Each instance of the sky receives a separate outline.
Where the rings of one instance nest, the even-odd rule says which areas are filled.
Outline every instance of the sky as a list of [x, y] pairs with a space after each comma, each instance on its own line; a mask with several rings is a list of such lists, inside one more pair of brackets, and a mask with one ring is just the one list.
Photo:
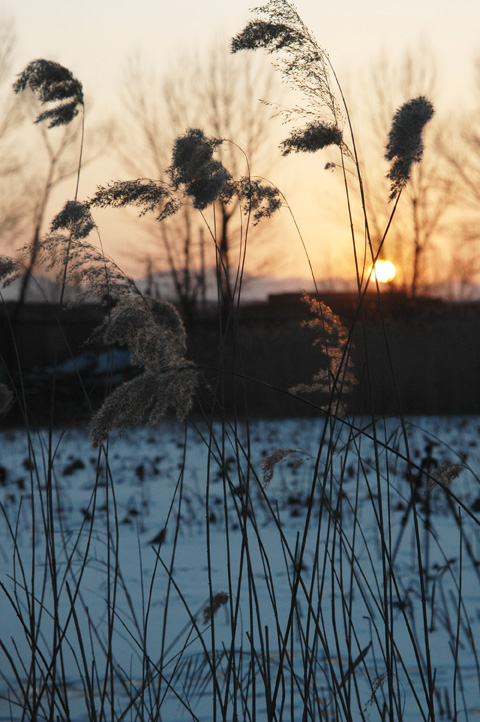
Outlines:
[[[221, 1], [217, 0], [180, 0], [176, 2], [161, 0], [137, 0], [130, 2], [119, 0], [84, 0], [80, 3], [67, 0], [3, 0], [2, 7], [16, 18], [18, 39], [18, 57], [21, 64], [35, 57], [46, 56], [68, 65], [87, 87], [102, 88], [115, 78], [127, 52], [139, 48], [161, 64], [168, 63], [169, 57], [183, 47], [201, 46], [212, 38], [223, 34], [227, 39], [240, 30], [251, 15], [252, 0]], [[300, 0], [295, 6], [321, 45], [327, 49], [337, 67], [363, 63], [366, 56], [374, 57], [379, 48], [398, 49], [416, 42], [424, 34], [441, 56], [440, 60], [451, 81], [454, 74], [468, 72], [472, 55], [478, 52], [478, 30], [480, 26], [480, 5], [474, 0], [457, 0], [454, 7], [451, 0], [404, 0], [401, 4], [383, 0], [345, 0], [342, 4], [315, 0]]]
[[[82, 81], [87, 89], [108, 91], [109, 83], [118, 82], [122, 65], [127, 53], [140, 49], [160, 66], [167, 67], [170, 59], [182, 49], [206, 45], [214, 38], [224, 36], [226, 41], [242, 28], [251, 15], [252, 0], [202, 0], [180, 0], [176, 2], [161, 0], [84, 0], [80, 3], [69, 0], [3, 0], [0, 6], [16, 19], [18, 42], [18, 61], [21, 66], [35, 57], [47, 57], [66, 64]], [[300, 0], [296, 5], [298, 11], [319, 42], [329, 53], [336, 68], [342, 71], [376, 57], [380, 49], [397, 51], [416, 43], [421, 36], [426, 37], [438, 55], [441, 70], [454, 93], [456, 81], [463, 85], [462, 76], [471, 74], [471, 58], [478, 51], [478, 32], [480, 25], [480, 5], [474, 0], [457, 0], [454, 6], [451, 0], [404, 0], [401, 4], [388, 0], [345, 0], [341, 4], [319, 0]]]
[[[229, 40], [251, 17], [251, 0], [168, 0], [137, 0], [130, 2], [119, 0], [0, 0], [0, 10], [14, 18], [17, 36], [15, 67], [18, 72], [32, 59], [40, 57], [55, 60], [65, 65], [82, 81], [87, 99], [93, 98], [96, 111], [100, 114], [109, 112], [121, 86], [123, 70], [128, 56], [138, 51], [160, 72], [166, 71], [178, 56], [191, 49], [201, 50], [216, 42]], [[473, 58], [479, 53], [480, 5], [476, 0], [457, 0], [454, 6], [451, 0], [404, 0], [400, 3], [389, 0], [345, 0], [341, 4], [319, 0], [298, 0], [296, 7], [304, 21], [327, 51], [339, 76], [347, 83], [355, 83], [361, 91], [362, 77], [385, 50], [392, 58], [425, 40], [436, 55], [441, 81], [439, 103], [453, 107], [465, 104], [473, 86]], [[307, 213], [305, 224], [312, 225]]]

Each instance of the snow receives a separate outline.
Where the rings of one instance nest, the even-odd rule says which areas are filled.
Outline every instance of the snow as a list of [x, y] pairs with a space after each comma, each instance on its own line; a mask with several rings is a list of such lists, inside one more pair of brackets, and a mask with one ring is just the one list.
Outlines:
[[[137, 642], [142, 639], [150, 659], [157, 664], [163, 652], [164, 672], [179, 696], [168, 692], [162, 705], [162, 720], [191, 720], [178, 697], [192, 705], [198, 720], [212, 720], [212, 685], [206, 681], [198, 629], [210, 651], [213, 631], [202, 621], [202, 611], [209, 603], [209, 592], [228, 592], [228, 574], [240, 613], [234, 644], [244, 654], [243, 665], [251, 659], [250, 637], [258, 643], [268, 626], [272, 680], [281, 662], [276, 629], [287, 630], [292, 598], [293, 563], [289, 556], [304, 533], [323, 420], [300, 419], [279, 421], [256, 421], [226, 439], [223, 469], [216, 461], [222, 439], [220, 426], [213, 429], [219, 449], [209, 456], [207, 427], [165, 422], [153, 428], [135, 428], [109, 441], [108, 456], [92, 448], [85, 430], [35, 434], [30, 447], [24, 430], [0, 433], [0, 496], [4, 517], [0, 526], [0, 599], [1, 641], [26, 679], [32, 653], [11, 602], [17, 600], [26, 619], [29, 603], [41, 618], [40, 648], [52, 647], [52, 591], [48, 573], [48, 545], [45, 531], [49, 446], [53, 455], [54, 530], [60, 620], [65, 624], [71, 607], [68, 595], [79, 589], [75, 605], [77, 620], [68, 619], [65, 659], [70, 722], [80, 722], [88, 718], [83, 685], [76, 623], [81, 631], [90, 668], [94, 658], [99, 680], [106, 671], [107, 619], [115, 607], [113, 655], [131, 689], [116, 688], [115, 707], [118, 719], [142, 676], [142, 656]], [[396, 548], [395, 574], [394, 639], [406, 669], [394, 669], [405, 720], [416, 722], [423, 717], [407, 679], [409, 674], [425, 710], [425, 697], [415, 647], [425, 656], [420, 582], [412, 512], [407, 516], [410, 488], [406, 478], [405, 448], [398, 419], [387, 419], [376, 424], [391, 449], [378, 448], [380, 476], [376, 476], [375, 452], [368, 420], [355, 420], [362, 430], [352, 442], [345, 429], [333, 432], [328, 449], [332, 449], [330, 503], [340, 510], [343, 544], [332, 544], [334, 531], [318, 486], [313, 499], [301, 576], [306, 590], [314, 579], [310, 611], [301, 586], [295, 609], [300, 632], [293, 635], [293, 658], [298, 660], [298, 675], [303, 676], [302, 648], [315, 645], [317, 688], [326, 690], [332, 663], [340, 681], [349, 664], [348, 635], [354, 629], [350, 660], [366, 650], [365, 659], [355, 670], [359, 687], [356, 719], [379, 719], [372, 690], [378, 678], [377, 700], [386, 692], [382, 648], [388, 641], [380, 636], [383, 586], [381, 549], [387, 534]], [[480, 527], [456, 504], [448, 504], [445, 493], [438, 487], [431, 492], [431, 533], [426, 531], [424, 506], [419, 512], [422, 553], [430, 568], [427, 584], [431, 653], [435, 674], [437, 716], [457, 695], [458, 719], [480, 719], [480, 688], [475, 657], [480, 615], [479, 571]], [[437, 463], [460, 463], [465, 467], [451, 489], [473, 514], [480, 497], [478, 476], [480, 417], [423, 418], [406, 419], [412, 459], [419, 465], [430, 442]], [[277, 465], [267, 489], [250, 477], [248, 498], [243, 489], [248, 443], [251, 465], [261, 479], [260, 460], [276, 448], [294, 448], [298, 452]], [[5, 654], [0, 648], [0, 720], [21, 719], [21, 711], [10, 702], [19, 686]], [[215, 648], [219, 654], [233, 643], [229, 603], [214, 615]], [[303, 711], [298, 681], [288, 690], [282, 719], [290, 719], [290, 690], [297, 720]], [[248, 575], [254, 575], [260, 618], [251, 626]], [[267, 719], [262, 680], [257, 680], [257, 719]], [[351, 624], [341, 602], [340, 579], [353, 611]], [[316, 554], [327, 559], [322, 580], [314, 575]], [[243, 535], [235, 505], [248, 517]], [[463, 604], [458, 630], [458, 587], [461, 583]], [[326, 467], [324, 452], [319, 459], [319, 478]], [[381, 534], [374, 513], [385, 515]], [[314, 629], [313, 611], [324, 624]], [[348, 560], [355, 549], [354, 576]], [[233, 485], [224, 497], [226, 475]], [[161, 546], [153, 540], [166, 528]], [[226, 680], [220, 659], [219, 684]], [[118, 576], [114, 575], [114, 555], [118, 554]], [[177, 655], [190, 662], [189, 674]], [[245, 557], [245, 533], [248, 537], [249, 558]], [[287, 686], [293, 682], [289, 672], [284, 676]], [[277, 513], [282, 533], [272, 518]], [[455, 675], [455, 654], [460, 664]], [[125, 717], [136, 719], [133, 709]]]

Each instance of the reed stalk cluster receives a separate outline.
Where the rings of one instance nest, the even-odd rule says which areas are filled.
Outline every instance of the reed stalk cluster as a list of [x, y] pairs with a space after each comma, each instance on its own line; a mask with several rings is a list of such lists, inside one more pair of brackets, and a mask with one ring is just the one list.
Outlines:
[[[238, 312], [249, 227], [287, 206], [279, 190], [261, 178], [230, 176], [217, 153], [225, 139], [207, 137], [201, 129], [189, 128], [175, 141], [166, 180], [138, 179], [109, 183], [83, 202], [74, 196], [55, 217], [40, 244], [40, 255], [62, 284], [81, 283], [83, 296], [110, 300], [105, 322], [98, 331], [107, 347], [128, 347], [138, 375], [106, 391], [103, 405], [91, 411], [88, 498], [80, 524], [65, 522], [62, 479], [58, 466], [63, 437], [55, 425], [55, 381], [49, 429], [37, 429], [22, 387], [13, 377], [0, 385], [0, 415], [16, 404], [22, 408], [27, 446], [23, 499], [16, 505], [5, 498], [0, 507], [5, 552], [1, 582], [2, 608], [16, 623], [0, 634], [0, 718], [7, 720], [166, 720], [352, 722], [472, 719], [479, 695], [480, 665], [473, 627], [478, 595], [465, 587], [467, 575], [478, 587], [477, 516], [456, 488], [464, 476], [480, 481], [452, 449], [442, 448], [440, 462], [422, 461], [412, 447], [412, 428], [399, 409], [395, 423], [375, 416], [358, 418], [349, 409], [349, 398], [360, 385], [372, 389], [363, 302], [372, 280], [367, 268], [378, 259], [414, 164], [422, 161], [423, 130], [434, 114], [432, 103], [422, 95], [395, 109], [384, 157], [390, 162], [384, 199], [392, 207], [380, 247], [372, 247], [360, 159], [344, 93], [328, 56], [287, 0], [270, 0], [232, 41], [232, 52], [265, 50], [289, 85], [304, 95], [304, 104], [284, 111], [293, 128], [281, 145], [281, 153], [335, 151], [335, 169], [343, 175], [357, 282], [357, 308], [350, 328], [316, 294], [307, 299], [306, 316], [318, 354], [318, 371], [309, 383], [270, 391], [298, 397], [298, 403], [317, 407], [304, 447], [272, 446], [262, 438], [262, 458], [257, 457], [246, 402], [238, 397], [235, 414], [227, 415], [222, 402], [228, 385], [243, 375]], [[103, 251], [94, 208], [133, 206], [161, 221], [188, 204], [199, 211], [239, 199], [242, 238], [230, 314], [221, 324], [217, 375], [213, 385], [189, 357], [185, 327], [176, 309], [169, 303], [147, 298]], [[160, 420], [175, 412], [181, 458], [161, 532], [145, 548], [138, 525], [139, 578], [131, 580], [124, 573], [125, 528], [121, 524], [113, 451], [118, 431], [127, 443], [136, 426], [151, 425], [159, 459], [163, 452]], [[53, 126], [83, 121], [84, 97], [81, 83], [57, 63], [36, 59], [19, 75], [14, 91], [31, 90], [46, 107], [36, 120]], [[194, 598], [181, 587], [182, 539], [195, 525], [201, 530], [204, 585]], [[353, 327], [362, 329], [367, 361], [364, 369], [353, 368]], [[28, 249], [16, 260], [0, 258], [0, 274], [5, 282], [22, 271]], [[192, 467], [188, 455], [192, 436], [203, 443], [204, 457]], [[353, 196], [364, 210], [361, 229], [353, 221]], [[99, 574], [103, 582], [94, 607], [89, 593]], [[218, 229], [204, 217], [211, 244], [218, 244]], [[457, 536], [443, 540], [441, 531], [447, 517]], [[359, 235], [365, 242], [368, 256], [361, 262], [356, 254]], [[437, 675], [437, 665], [449, 658], [450, 675]], [[145, 469], [136, 461], [138, 484], [145, 484]], [[226, 339], [233, 339], [234, 357], [225, 357]], [[189, 472], [202, 481], [194, 495]], [[228, 272], [218, 252], [218, 275]], [[469, 657], [468, 679], [462, 660]], [[394, 360], [390, 380], [395, 388]]]

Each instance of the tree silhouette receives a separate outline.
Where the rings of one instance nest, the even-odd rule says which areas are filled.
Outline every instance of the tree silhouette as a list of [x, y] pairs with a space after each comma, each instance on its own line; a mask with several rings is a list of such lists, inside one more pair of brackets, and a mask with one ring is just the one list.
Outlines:
[[[165, 178], [173, 140], [189, 128], [201, 128], [209, 136], [229, 140], [218, 149], [219, 158], [233, 177], [249, 174], [250, 170], [260, 170], [263, 175], [272, 163], [271, 123], [270, 112], [258, 99], [269, 99], [273, 88], [273, 73], [258, 66], [250, 59], [233, 57], [225, 46], [213, 45], [204, 60], [191, 56], [181, 58], [176, 67], [163, 77], [146, 70], [142, 59], [137, 56], [128, 61], [122, 101], [125, 109], [125, 143], [121, 144], [119, 155], [122, 163], [129, 172], [144, 177]], [[205, 302], [208, 270], [215, 266], [223, 316], [228, 316], [235, 296], [233, 270], [239, 265], [231, 259], [239, 253], [239, 229], [237, 223], [239, 200], [236, 196], [226, 201], [216, 201], [209, 232], [190, 206], [184, 206], [181, 213], [159, 224], [149, 223], [149, 233], [154, 242], [154, 249], [145, 254], [150, 264], [155, 257], [169, 269], [177, 298], [187, 324], [191, 321], [199, 304]]]

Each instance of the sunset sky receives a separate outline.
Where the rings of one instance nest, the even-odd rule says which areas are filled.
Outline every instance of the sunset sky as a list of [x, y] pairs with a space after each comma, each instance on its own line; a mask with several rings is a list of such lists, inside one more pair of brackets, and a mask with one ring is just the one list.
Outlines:
[[[116, 101], [122, 81], [122, 69], [128, 56], [138, 51], [161, 73], [180, 54], [192, 48], [200, 51], [214, 41], [228, 43], [232, 35], [241, 30], [250, 16], [251, 0], [176, 0], [137, 0], [128, 3], [123, 0], [3, 0], [0, 4], [3, 14], [14, 17], [17, 35], [14, 70], [19, 71], [32, 59], [39, 57], [55, 60], [67, 66], [83, 83], [87, 98], [92, 97], [97, 115], [108, 114]], [[401, 4], [383, 0], [345, 0], [341, 4], [316, 0], [299, 0], [296, 4], [298, 11], [321, 45], [326, 48], [339, 75], [348, 83], [362, 84], [362, 77], [384, 50], [392, 57], [400, 57], [405, 50], [425, 40], [436, 55], [440, 79], [441, 97], [434, 99], [436, 105], [445, 108], [467, 105], [473, 84], [473, 58], [479, 54], [480, 4], [474, 0], [459, 0], [454, 4], [449, 0], [404, 0]], [[300, 205], [299, 223], [304, 222], [307, 238], [313, 221]], [[299, 264], [294, 273], [308, 274], [308, 270]]]
[[[118, 81], [119, 69], [127, 53], [140, 48], [160, 65], [169, 63], [169, 58], [180, 50], [194, 46], [201, 47], [216, 37], [229, 37], [240, 30], [251, 15], [252, 3], [248, 0], [202, 0], [179, 0], [175, 2], [160, 0], [83, 0], [77, 3], [70, 0], [4, 0], [1, 6], [16, 17], [18, 37], [18, 57], [20, 65], [37, 56], [47, 56], [65, 64], [94, 92]], [[320, 44], [328, 50], [337, 68], [344, 72], [353, 64], [358, 65], [376, 57], [382, 47], [395, 52], [415, 43], [422, 36], [427, 37], [438, 56], [440, 68], [448, 83], [454, 83], [471, 74], [471, 58], [479, 49], [480, 5], [474, 0], [459, 0], [454, 4], [449, 0], [404, 0], [401, 4], [383, 0], [346, 0], [340, 4], [318, 0], [301, 0], [296, 5], [300, 15], [316, 36]]]

